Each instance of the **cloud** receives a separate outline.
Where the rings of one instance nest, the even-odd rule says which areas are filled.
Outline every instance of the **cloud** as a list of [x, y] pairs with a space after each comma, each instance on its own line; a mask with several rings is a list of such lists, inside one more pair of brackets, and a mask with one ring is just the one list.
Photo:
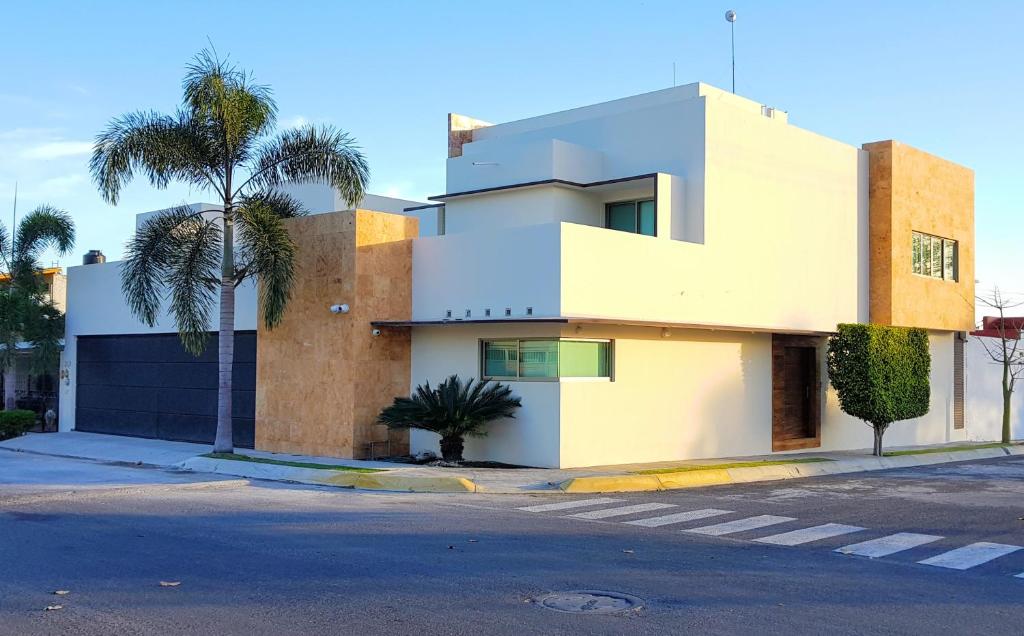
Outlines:
[[293, 117], [281, 120], [280, 124], [282, 128], [294, 128], [303, 127], [311, 123], [307, 118], [301, 115], [298, 115]]
[[55, 158], [78, 156], [89, 154], [93, 148], [93, 143], [88, 141], [79, 141], [64, 140], [60, 141], [53, 141], [44, 143], [30, 147], [22, 152], [22, 157], [27, 159], [44, 160], [57, 159]]

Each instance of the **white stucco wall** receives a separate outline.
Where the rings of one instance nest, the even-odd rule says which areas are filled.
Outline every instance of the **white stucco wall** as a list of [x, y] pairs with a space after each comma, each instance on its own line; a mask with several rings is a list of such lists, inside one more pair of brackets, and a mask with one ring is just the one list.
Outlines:
[[[514, 419], [495, 422], [489, 425], [487, 437], [467, 438], [464, 456], [471, 460], [484, 460], [526, 465], [554, 467], [559, 466], [559, 382], [516, 382], [512, 384], [515, 395], [521, 396], [523, 405]], [[550, 325], [496, 325], [466, 325], [417, 328], [413, 330], [411, 380], [412, 388], [427, 381], [435, 386], [453, 373], [465, 378], [479, 378], [479, 338], [558, 336], [558, 327]], [[414, 429], [409, 436], [412, 453], [431, 452], [439, 455], [439, 435]]]
[[[540, 466], [571, 467], [771, 454], [772, 406], [771, 334], [761, 333], [671, 329], [666, 338], [658, 328], [587, 326], [581, 328], [534, 325], [456, 325], [413, 329], [413, 386], [429, 379], [434, 384], [453, 372], [465, 377], [479, 377], [479, 338], [559, 335], [563, 337], [606, 338], [614, 340], [614, 380], [564, 379], [560, 382], [510, 382], [515, 392], [523, 397], [523, 409], [515, 421], [497, 423], [489, 437], [468, 442], [467, 458]], [[930, 333], [932, 356], [930, 412], [922, 418], [894, 423], [885, 436], [886, 446], [920, 445], [972, 439], [994, 439], [986, 430], [953, 431], [952, 410], [952, 333]], [[819, 353], [822, 388], [822, 451], [866, 449], [872, 444], [872, 432], [865, 424], [842, 413], [826, 377], [824, 338]], [[437, 451], [437, 435], [413, 431], [413, 452]]]
[[[120, 272], [123, 261], [73, 267], [68, 269], [65, 345], [61, 361], [60, 401], [61, 405], [60, 431], [74, 429], [77, 377], [77, 337], [84, 335], [104, 335], [158, 333], [173, 333], [177, 331], [174, 321], [166, 311], [166, 302], [155, 327], [150, 327], [136, 319], [126, 304], [120, 287]], [[236, 289], [236, 309], [235, 330], [256, 330], [256, 293], [254, 284], [248, 280]], [[217, 310], [213, 309], [209, 329], [216, 330]]]
[[[522, 188], [451, 199], [446, 203], [446, 235], [470, 235], [488, 265], [498, 258], [518, 265], [549, 260], [550, 231], [512, 235], [510, 228], [561, 222], [558, 275], [560, 315], [701, 325], [746, 326], [759, 329], [829, 332], [840, 322], [865, 322], [868, 318], [868, 193], [866, 152], [763, 115], [759, 104], [703, 85], [692, 85], [477, 130], [463, 157], [449, 159], [449, 191], [495, 186], [500, 170], [525, 169], [526, 160], [556, 140], [603, 153], [603, 180], [659, 172], [657, 239], [604, 230], [604, 203], [634, 196], [623, 183], [621, 191], [592, 192], [553, 186]], [[463, 244], [450, 250], [417, 250], [413, 269], [439, 269], [423, 258], [451, 260], [444, 268], [465, 284], [445, 286], [418, 276], [414, 285], [414, 318], [437, 319], [444, 307], [477, 308], [485, 301], [477, 292], [487, 285], [490, 268], [468, 267]], [[520, 298], [556, 274], [553, 268], [539, 278], [532, 263], [521, 273], [511, 268], [494, 294]], [[498, 166], [471, 166], [467, 159], [494, 159]], [[503, 234], [515, 239], [504, 248]]]
[[[994, 362], [986, 352], [980, 338], [969, 335], [965, 347], [966, 374], [965, 379], [967, 397], [965, 411], [966, 438], [972, 440], [1001, 440], [1003, 407], [1001, 386], [1002, 378], [1002, 365]], [[1017, 440], [1024, 439], [1024, 380], [1018, 384], [1011, 400], [1011, 438]], [[998, 339], [986, 338], [990, 346], [998, 346]]]

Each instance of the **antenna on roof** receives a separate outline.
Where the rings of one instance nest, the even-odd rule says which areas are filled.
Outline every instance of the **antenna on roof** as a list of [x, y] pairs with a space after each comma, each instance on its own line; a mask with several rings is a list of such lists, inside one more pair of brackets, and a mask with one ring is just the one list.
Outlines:
[[725, 14], [725, 19], [730, 23], [731, 39], [732, 74], [732, 91], [735, 95], [735, 48], [734, 25], [737, 18], [737, 14], [736, 11], [730, 9]]

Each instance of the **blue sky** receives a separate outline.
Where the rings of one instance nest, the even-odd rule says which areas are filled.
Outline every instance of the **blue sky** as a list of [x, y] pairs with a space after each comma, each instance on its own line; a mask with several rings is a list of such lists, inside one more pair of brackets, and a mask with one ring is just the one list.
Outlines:
[[322, 2], [38, 2], [7, 5], [0, 48], [4, 71], [0, 94], [0, 213], [8, 224], [15, 180], [19, 182], [21, 211], [49, 202], [74, 213], [80, 241], [63, 265], [80, 263], [80, 253], [97, 248], [118, 259], [133, 228], [134, 213], [209, 198], [180, 186], [158, 192], [141, 180], [130, 186], [117, 208], [104, 204], [89, 180], [87, 161], [92, 138], [112, 117], [136, 109], [173, 110], [179, 101], [184, 64], [210, 41], [275, 90], [282, 124], [305, 121], [331, 123], [353, 133], [365, 150], [373, 171], [371, 192], [417, 198], [443, 192], [446, 113], [452, 110], [497, 123], [671, 86], [673, 61], [678, 82], [704, 81], [727, 89], [729, 85], [729, 32], [722, 14], [729, 8], [737, 9], [737, 93], [789, 111], [791, 123], [852, 144], [893, 137], [976, 170], [978, 275], [983, 287], [997, 282], [1009, 290], [1024, 291], [1020, 242], [1024, 84], [1023, 2], [834, 2], [522, 0], [426, 1], [377, 0]]

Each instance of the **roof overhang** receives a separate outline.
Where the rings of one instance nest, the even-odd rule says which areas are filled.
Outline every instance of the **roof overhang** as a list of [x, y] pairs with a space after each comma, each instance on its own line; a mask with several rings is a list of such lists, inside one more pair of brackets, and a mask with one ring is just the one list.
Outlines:
[[447, 201], [451, 199], [470, 196], [510, 190], [552, 185], [577, 189], [595, 189], [599, 190], [612, 187], [619, 184], [648, 181], [654, 184], [658, 173], [647, 173], [638, 175], [614, 179], [591, 182], [577, 182], [560, 179], [549, 179], [457, 192], [427, 197], [431, 201]]
[[772, 333], [792, 335], [827, 336], [833, 332], [813, 330], [779, 328], [745, 325], [728, 325], [705, 323], [636, 320], [615, 318], [603, 318], [580, 316], [462, 319], [407, 321], [374, 321], [370, 324], [376, 328], [403, 328], [468, 325], [497, 324], [547, 324], [646, 327], [668, 329], [683, 329], [756, 333]]

